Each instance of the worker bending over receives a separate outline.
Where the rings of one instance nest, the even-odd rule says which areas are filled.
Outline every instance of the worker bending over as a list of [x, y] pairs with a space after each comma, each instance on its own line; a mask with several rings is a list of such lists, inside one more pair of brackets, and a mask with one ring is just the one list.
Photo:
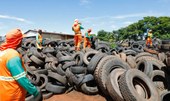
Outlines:
[[85, 34], [84, 38], [84, 42], [83, 49], [87, 48], [85, 47], [91, 48], [91, 38], [92, 38], [91, 34], [90, 34], [92, 30], [90, 29], [89, 28]]

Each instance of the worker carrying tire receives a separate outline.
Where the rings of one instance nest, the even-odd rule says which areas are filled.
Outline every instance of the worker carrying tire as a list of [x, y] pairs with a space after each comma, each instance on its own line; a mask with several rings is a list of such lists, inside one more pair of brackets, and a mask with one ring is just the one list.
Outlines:
[[39, 90], [33, 85], [31, 83], [27, 77], [26, 76], [26, 70], [23, 64], [24, 64], [22, 60], [21, 56], [17, 51], [16, 49], [21, 46], [21, 42], [23, 37], [22, 33], [20, 29], [16, 29], [9, 31], [6, 35], [6, 39], [4, 43], [1, 44], [0, 49], [0, 101], [25, 101], [26, 93], [26, 91], [30, 94], [34, 96], [35, 101], [42, 101], [42, 96], [40, 90]]
[[148, 47], [152, 47], [152, 36], [153, 38], [152, 30], [149, 30], [147, 35], [146, 42], [146, 46]]
[[80, 46], [82, 41], [82, 35], [81, 30], [84, 29], [81, 24], [82, 23], [79, 23], [78, 19], [75, 19], [74, 23], [72, 27], [72, 31], [73, 30], [75, 34], [74, 37], [74, 41], [75, 51], [79, 51], [80, 50]]
[[88, 29], [86, 33], [85, 32], [84, 40], [83, 49], [87, 48], [85, 47], [91, 48], [91, 41], [92, 37], [90, 33], [91, 33], [92, 29]]

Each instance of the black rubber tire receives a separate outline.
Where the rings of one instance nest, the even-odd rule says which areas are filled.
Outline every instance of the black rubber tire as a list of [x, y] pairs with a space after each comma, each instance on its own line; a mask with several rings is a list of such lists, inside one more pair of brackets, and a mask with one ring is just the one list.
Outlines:
[[104, 64], [103, 62], [103, 66], [102, 64], [100, 69], [99, 70], [99, 74], [98, 72], [99, 77], [97, 78], [98, 82], [98, 84], [101, 90], [105, 92], [107, 92], [106, 83], [108, 75], [112, 72], [110, 71], [112, 71], [117, 68], [122, 68], [126, 70], [130, 69], [130, 66], [125, 62], [119, 58], [115, 56], [114, 57], [107, 61], [106, 60]]
[[73, 59], [76, 63], [77, 65], [81, 66], [83, 63], [83, 59], [84, 53], [80, 51], [77, 52], [72, 55]]
[[167, 90], [168, 88], [168, 82], [166, 77], [165, 72], [164, 72], [160, 70], [155, 70], [151, 72], [151, 78], [150, 76], [151, 79], [154, 83], [157, 88], [160, 92], [164, 90]]
[[36, 57], [37, 56], [32, 55], [30, 58], [33, 62], [40, 66], [44, 66], [44, 61], [41, 60]]
[[60, 94], [65, 92], [66, 90], [65, 86], [62, 86], [51, 84], [49, 81], [46, 86], [45, 85], [46, 90], [52, 92], [56, 94]]
[[132, 69], [136, 68], [137, 64], [136, 65], [135, 58], [133, 56], [129, 55], [129, 57], [128, 55], [126, 61]]
[[146, 60], [152, 64], [153, 70], [164, 70], [166, 67], [166, 65], [161, 61], [157, 59], [154, 59], [150, 60]]
[[162, 40], [162, 44], [170, 44], [170, 40]]
[[54, 72], [48, 71], [48, 77], [50, 77], [56, 80], [64, 85], [67, 85], [67, 80], [65, 76], [61, 76], [60, 74]]
[[140, 53], [135, 56], [135, 60], [136, 60], [141, 57], [145, 56], [149, 56], [152, 57], [152, 54], [151, 54], [147, 52], [144, 52]]
[[136, 56], [137, 52], [133, 50], [129, 49], [127, 50], [123, 50], [124, 53], [128, 56], [129, 55]]
[[125, 53], [122, 52], [118, 54], [122, 60], [126, 62], [126, 60], [127, 58]]
[[46, 75], [42, 74], [40, 74], [40, 78], [39, 83], [40, 87], [39, 85], [40, 89], [46, 88], [45, 87], [48, 82], [48, 77]]
[[74, 74], [86, 74], [87, 70], [88, 69], [82, 66], [73, 66], [71, 67], [70, 68], [71, 72]]
[[170, 101], [170, 91], [169, 91], [162, 93], [161, 96], [161, 101]]
[[83, 93], [90, 95], [98, 94], [98, 90], [97, 86], [93, 87], [92, 87], [88, 85], [86, 84], [88, 83], [84, 83], [81, 85], [81, 89]]
[[88, 73], [92, 73], [93, 74], [96, 67], [100, 60], [105, 56], [107, 55], [105, 54], [100, 52], [94, 55], [94, 56], [89, 63], [87, 67], [87, 69]]
[[75, 61], [71, 61], [69, 62], [65, 62], [65, 63], [62, 67], [63, 70], [65, 70], [70, 67], [72, 66], [76, 66], [76, 62]]
[[113, 100], [118, 101], [124, 101], [124, 99], [120, 91], [119, 87], [118, 80], [121, 74], [122, 74], [127, 70], [125, 70], [121, 68], [117, 68], [119, 69], [114, 69], [109, 75], [106, 82], [106, 87], [109, 94], [112, 98]]
[[158, 53], [158, 59], [164, 63], [166, 58], [166, 56], [164, 52], [160, 52], [162, 53]]
[[170, 44], [162, 44], [161, 47], [162, 50], [166, 50], [169, 51], [170, 49]]
[[[160, 101], [160, 97], [158, 92], [156, 88], [151, 80], [147, 75], [140, 71], [136, 69], [130, 69], [128, 70], [120, 76], [119, 82], [120, 90], [122, 94], [122, 95], [126, 101]], [[148, 95], [144, 98], [142, 97], [137, 93], [135, 92], [137, 92], [134, 86], [136, 85], [134, 84], [138, 84], [142, 86], [146, 94], [144, 95]]]
[[140, 60], [137, 64], [136, 69], [137, 69], [143, 72], [148, 76], [150, 77], [152, 70], [153, 72], [153, 67], [151, 63], [145, 59]]
[[73, 58], [70, 56], [63, 56], [58, 58], [59, 63], [67, 61], [73, 61]]
[[56, 67], [56, 72], [62, 76], [65, 76], [65, 72], [62, 68], [62, 64], [59, 64], [57, 68]]
[[105, 62], [106, 61], [111, 59], [115, 57], [113, 55], [109, 55], [104, 57], [98, 62], [100, 63], [98, 63], [93, 75], [94, 75], [96, 82], [98, 83], [99, 74], [98, 76], [99, 73], [99, 70], [101, 67]]
[[94, 55], [98, 53], [98, 51], [94, 50], [95, 51], [90, 51], [85, 53], [83, 57], [83, 60], [86, 65], [88, 65], [91, 60], [92, 59]]
[[45, 89], [41, 89], [42, 94], [43, 98], [43, 100], [48, 99], [53, 96], [53, 93], [48, 91]]

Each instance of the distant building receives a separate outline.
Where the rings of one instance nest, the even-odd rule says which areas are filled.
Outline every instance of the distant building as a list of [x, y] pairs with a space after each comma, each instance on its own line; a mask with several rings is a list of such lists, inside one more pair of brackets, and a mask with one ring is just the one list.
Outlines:
[[[74, 35], [62, 33], [50, 32], [43, 31], [42, 36], [44, 37], [42, 38], [54, 39], [65, 40], [69, 39], [73, 39], [74, 37]], [[29, 30], [23, 34], [25, 34], [25, 35], [29, 37], [29, 36], [32, 37], [36, 36], [37, 34], [37, 30]]]

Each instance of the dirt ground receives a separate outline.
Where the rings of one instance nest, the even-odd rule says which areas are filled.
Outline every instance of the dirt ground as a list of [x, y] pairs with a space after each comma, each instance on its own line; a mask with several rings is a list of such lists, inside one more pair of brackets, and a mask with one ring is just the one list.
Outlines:
[[106, 99], [100, 95], [87, 95], [80, 92], [74, 91], [72, 91], [66, 94], [53, 95], [53, 96], [48, 99], [42, 101], [106, 101]]

